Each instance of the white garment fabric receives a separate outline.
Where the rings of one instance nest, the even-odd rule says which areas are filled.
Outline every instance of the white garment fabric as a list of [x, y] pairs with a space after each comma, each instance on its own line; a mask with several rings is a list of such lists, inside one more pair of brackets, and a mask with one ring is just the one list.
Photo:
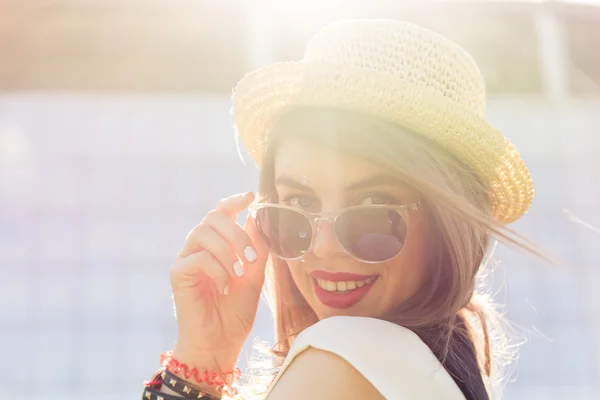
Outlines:
[[373, 318], [363, 317], [336, 316], [321, 320], [301, 333], [295, 340], [284, 364], [274, 382], [274, 386], [295, 357], [307, 348], [312, 347], [333, 353], [343, 358], [361, 373], [386, 399], [399, 400], [465, 400], [464, 396], [452, 378], [429, 348], [418, 336], [408, 329], [389, 322]]

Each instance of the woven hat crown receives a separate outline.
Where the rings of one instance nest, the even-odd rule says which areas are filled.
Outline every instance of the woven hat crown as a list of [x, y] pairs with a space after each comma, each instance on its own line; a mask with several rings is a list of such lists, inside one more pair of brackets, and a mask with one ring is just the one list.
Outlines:
[[308, 44], [302, 61], [307, 64], [318, 63], [346, 65], [387, 73], [412, 84], [425, 87], [471, 111], [475, 115], [483, 118], [485, 111], [485, 86], [483, 77], [477, 65], [470, 55], [455, 43], [438, 34], [409, 23], [393, 21], [380, 21], [376, 24], [371, 21], [348, 21], [341, 23], [331, 24], [317, 33]]
[[335, 23], [323, 28], [309, 42], [301, 62], [280, 62], [263, 67], [246, 75], [238, 84], [233, 94], [233, 109], [238, 135], [252, 157], [260, 167], [270, 130], [281, 116], [295, 107], [314, 107], [337, 108], [363, 113], [397, 125], [435, 141], [478, 175], [482, 182], [487, 185], [495, 219], [503, 223], [513, 222], [525, 214], [532, 202], [534, 193], [533, 182], [523, 160], [513, 144], [485, 119], [485, 87], [482, 74], [471, 56], [457, 44], [434, 32], [409, 23], [389, 20], [355, 20]]

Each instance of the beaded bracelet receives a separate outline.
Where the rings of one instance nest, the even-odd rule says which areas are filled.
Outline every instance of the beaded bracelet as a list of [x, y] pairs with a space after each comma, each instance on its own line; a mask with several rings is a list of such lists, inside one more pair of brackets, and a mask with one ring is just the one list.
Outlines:
[[172, 373], [176, 374], [181, 372], [186, 379], [194, 378], [197, 383], [205, 383], [209, 385], [225, 386], [230, 387], [240, 377], [241, 373], [240, 369], [236, 367], [233, 371], [221, 373], [205, 371], [201, 374], [195, 367], [191, 368], [186, 364], [180, 362], [172, 356], [172, 351], [166, 351], [161, 354], [160, 359], [160, 365]]

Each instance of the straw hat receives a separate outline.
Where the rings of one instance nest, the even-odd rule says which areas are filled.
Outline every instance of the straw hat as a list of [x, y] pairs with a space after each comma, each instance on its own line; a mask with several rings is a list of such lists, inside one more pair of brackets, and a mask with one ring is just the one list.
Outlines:
[[332, 24], [320, 31], [310, 40], [303, 59], [298, 62], [282, 62], [266, 66], [246, 75], [238, 84], [233, 94], [233, 113], [238, 134], [254, 161], [260, 166], [266, 135], [279, 116], [285, 111], [298, 106], [334, 107], [366, 113], [407, 128], [436, 141], [479, 174], [490, 190], [495, 219], [502, 223], [514, 222], [527, 212], [533, 198], [533, 183], [524, 162], [511, 142], [485, 120], [485, 90], [483, 77], [471, 56], [455, 43], [438, 34], [408, 23], [385, 20], [354, 20]]

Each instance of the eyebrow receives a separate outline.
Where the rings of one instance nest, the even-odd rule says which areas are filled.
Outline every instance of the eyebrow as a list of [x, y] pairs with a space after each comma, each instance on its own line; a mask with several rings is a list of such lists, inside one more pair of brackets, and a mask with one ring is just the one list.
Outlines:
[[[345, 187], [345, 191], [357, 191], [376, 186], [391, 185], [397, 186], [405, 184], [400, 179], [389, 175], [375, 175], [353, 183]], [[308, 186], [289, 176], [281, 176], [276, 178], [275, 185], [285, 186], [312, 193], [314, 193], [314, 190]]]
[[275, 183], [276, 186], [285, 186], [312, 193], [314, 194], [314, 190], [308, 186], [301, 183], [297, 180], [293, 178], [286, 176], [280, 176], [276, 178]]

